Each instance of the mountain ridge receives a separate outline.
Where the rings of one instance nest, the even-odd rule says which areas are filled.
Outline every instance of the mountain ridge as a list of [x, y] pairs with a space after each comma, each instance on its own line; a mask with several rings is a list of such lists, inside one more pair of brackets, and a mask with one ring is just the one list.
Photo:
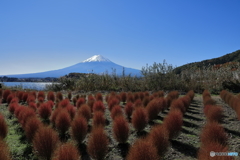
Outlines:
[[202, 61], [189, 63], [178, 67], [174, 69], [174, 71], [176, 74], [180, 74], [183, 70], [187, 70], [187, 69], [192, 67], [201, 68], [209, 66], [224, 64], [230, 62], [240, 62], [240, 50], [237, 50], [235, 51], [216, 58], [208, 59]]
[[133, 76], [141, 76], [141, 71], [139, 70], [126, 67], [119, 65], [100, 55], [95, 55], [81, 62], [71, 66], [56, 70], [47, 71], [43, 72], [34, 73], [22, 74], [2, 75], [0, 76], [4, 76], [18, 78], [37, 78], [54, 77], [58, 78], [62, 76], [64, 76], [70, 73], [76, 72], [77, 73], [89, 73], [102, 74], [107, 73], [111, 74], [115, 69], [115, 73], [120, 76], [123, 72], [123, 69], [124, 67], [125, 75], [129, 75], [130, 74]]

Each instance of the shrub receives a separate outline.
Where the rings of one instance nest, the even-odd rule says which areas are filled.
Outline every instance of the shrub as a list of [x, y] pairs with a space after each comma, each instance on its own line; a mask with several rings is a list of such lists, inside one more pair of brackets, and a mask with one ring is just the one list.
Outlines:
[[29, 142], [32, 142], [33, 138], [34, 138], [35, 134], [40, 127], [42, 127], [42, 123], [41, 122], [38, 118], [34, 117], [29, 118], [27, 119], [26, 124], [24, 128], [25, 133], [27, 138]]
[[59, 101], [62, 101], [63, 100], [63, 96], [61, 92], [57, 92], [56, 97]]
[[130, 118], [134, 109], [133, 107], [133, 103], [129, 101], [129, 102], [126, 103], [125, 108], [125, 114], [126, 114], [128, 118]]
[[3, 91], [3, 93], [2, 97], [4, 101], [7, 101], [7, 97], [11, 94], [11, 91], [8, 89], [7, 89]]
[[121, 92], [120, 95], [121, 100], [124, 104], [125, 103], [127, 99], [127, 95], [126, 92]]
[[137, 92], [133, 94], [134, 102], [139, 99], [141, 100], [138, 92]]
[[113, 128], [114, 138], [120, 143], [126, 143], [127, 140], [129, 135], [129, 127], [128, 123], [124, 117], [123, 116], [119, 116], [114, 119]]
[[132, 102], [133, 103], [134, 102], [134, 98], [132, 93], [130, 92], [128, 92], [127, 97], [127, 102]]
[[0, 151], [1, 155], [0, 153], [0, 159], [3, 160], [11, 160], [10, 151], [8, 146], [6, 142], [0, 139]]
[[46, 120], [47, 118], [48, 120], [51, 114], [52, 110], [51, 106], [47, 103], [43, 103], [43, 105], [42, 103], [38, 109], [38, 112], [41, 118], [45, 119]]
[[101, 93], [97, 93], [95, 96], [96, 100], [99, 101], [103, 101], [103, 98]]
[[98, 100], [99, 101], [95, 101], [93, 105], [93, 112], [100, 111], [104, 112], [105, 110], [105, 109], [104, 105], [102, 101]]
[[111, 111], [111, 117], [113, 120], [118, 116], [123, 115], [123, 112], [121, 106], [117, 105], [115, 105]]
[[44, 91], [39, 91], [37, 96], [38, 100], [40, 97], [44, 100], [45, 99], [45, 95]]
[[20, 113], [25, 107], [23, 106], [19, 106], [15, 108], [14, 113], [14, 114], [17, 119]]
[[183, 115], [186, 111], [186, 109], [184, 105], [184, 104], [181, 99], [175, 99], [177, 100], [173, 100], [173, 102], [171, 104], [170, 109], [179, 109], [182, 113]]
[[216, 101], [211, 98], [212, 97], [207, 97], [203, 99], [203, 102], [204, 106], [207, 105], [216, 105]]
[[146, 107], [150, 101], [149, 96], [145, 96], [142, 101], [143, 106]]
[[8, 107], [9, 112], [12, 114], [14, 114], [16, 108], [19, 106], [18, 103], [11, 103]]
[[142, 103], [141, 99], [136, 99], [134, 102], [134, 106], [133, 104], [134, 108], [143, 107], [143, 103]]
[[3, 91], [0, 87], [0, 99], [2, 99]]
[[36, 113], [33, 109], [26, 107], [25, 106], [19, 114], [18, 119], [19, 122], [22, 126], [24, 128], [26, 124], [27, 119], [32, 117], [36, 117]]
[[159, 156], [158, 156], [156, 147], [149, 141], [145, 139], [138, 139], [133, 145], [130, 149], [127, 157], [127, 160], [158, 160], [159, 158]]
[[10, 103], [15, 96], [12, 92], [11, 94], [9, 94], [6, 100], [9, 105]]
[[48, 160], [50, 160], [54, 151], [57, 147], [59, 140], [57, 133], [52, 129], [48, 127], [40, 127], [37, 131], [34, 137], [33, 141], [33, 145], [36, 152], [35, 153], [41, 158]]
[[32, 102], [35, 103], [35, 99], [36, 100], [34, 96], [35, 95], [29, 94], [27, 100], [27, 102], [28, 104]]
[[91, 109], [91, 111], [93, 111], [93, 107], [95, 100], [93, 96], [91, 95], [89, 95], [88, 98], [88, 102], [87, 103]]
[[50, 101], [50, 99], [53, 103], [55, 100], [55, 96], [53, 91], [49, 91], [47, 95], [47, 100]]
[[7, 135], [8, 131], [8, 127], [5, 120], [3, 115], [0, 113], [0, 142], [2, 138], [3, 140]]
[[222, 120], [223, 116], [223, 109], [219, 106], [213, 106], [209, 108], [207, 113], [206, 116], [209, 122], [216, 121], [216, 122], [220, 122]]
[[80, 158], [81, 157], [79, 152], [77, 148], [71, 143], [70, 142], [60, 145], [54, 153], [54, 155], [53, 160], [79, 160]]
[[94, 112], [93, 118], [93, 122], [91, 123], [93, 123], [93, 127], [104, 126], [105, 126], [105, 120], [104, 113], [100, 111], [96, 111], [98, 112]]
[[27, 101], [28, 97], [28, 93], [26, 92], [23, 93], [22, 101], [25, 102]]
[[103, 127], [98, 127], [93, 129], [90, 135], [87, 146], [87, 151], [90, 156], [94, 159], [103, 160], [106, 154], [107, 154], [109, 141], [108, 142], [108, 138], [105, 132]]
[[61, 101], [60, 102], [58, 105], [58, 107], [66, 108], [70, 103], [69, 99], [65, 99]]
[[53, 125], [55, 126], [55, 123], [57, 115], [59, 114], [62, 109], [63, 108], [55, 108], [55, 109], [51, 115], [51, 119], [50, 119]]
[[140, 107], [138, 108], [136, 108], [133, 113], [132, 118], [132, 124], [134, 128], [138, 131], [142, 131], [146, 126], [148, 122], [148, 118], [147, 113], [145, 109], [146, 108]]
[[206, 146], [201, 146], [198, 152], [198, 156], [197, 154], [198, 160], [208, 160], [215, 159], [215, 158], [219, 160], [234, 160], [234, 158], [230, 156], [225, 156], [211, 157], [210, 154], [211, 151], [218, 152], [228, 152], [228, 148], [227, 147], [215, 142], [212, 142], [210, 143]]
[[224, 129], [221, 125], [216, 122], [210, 122], [212, 123], [207, 123], [203, 129], [200, 136], [200, 139], [203, 145], [206, 146], [210, 144], [211, 142], [215, 142], [220, 144], [224, 146], [228, 145], [227, 144], [227, 135], [224, 130]]
[[71, 135], [73, 138], [78, 144], [79, 146], [85, 138], [87, 134], [88, 128], [88, 124], [85, 118], [81, 116], [76, 116], [71, 124]]
[[78, 109], [78, 114], [79, 116], [83, 116], [88, 122], [89, 120], [92, 116], [91, 109], [87, 104], [83, 104], [79, 110]]
[[66, 108], [71, 118], [72, 121], [73, 119], [74, 118], [76, 113], [76, 109], [73, 105], [69, 104], [68, 105]]
[[57, 116], [55, 122], [56, 127], [58, 131], [61, 135], [64, 135], [65, 133], [69, 128], [71, 124], [71, 119], [69, 114], [66, 109], [62, 109]]
[[153, 99], [153, 100], [149, 102], [146, 108], [146, 112], [147, 110], [149, 120], [153, 120], [156, 119], [160, 111], [159, 103], [158, 103], [156, 99]]
[[30, 108], [35, 111], [37, 110], [37, 106], [36, 103], [32, 102], [30, 102], [28, 106]]
[[173, 110], [169, 112], [168, 116], [165, 117], [163, 122], [163, 126], [166, 127], [167, 130], [169, 134], [169, 139], [173, 139], [173, 138], [177, 137], [182, 128], [183, 122], [182, 118], [182, 114], [180, 110]]
[[85, 98], [79, 98], [76, 103], [76, 107], [79, 108], [80, 108], [80, 106], [86, 103], [86, 102]]
[[108, 102], [108, 107], [111, 112], [112, 108], [116, 105], [119, 105], [120, 102], [119, 99], [115, 98], [111, 98]]
[[71, 102], [72, 94], [71, 92], [68, 92], [68, 98]]
[[163, 157], [164, 154], [167, 150], [168, 145], [169, 147], [169, 140], [168, 142], [169, 137], [168, 136], [168, 132], [166, 128], [161, 125], [156, 125], [158, 126], [154, 126], [150, 132], [148, 137], [151, 143], [153, 143], [153, 145], [157, 148], [158, 154], [161, 157]]

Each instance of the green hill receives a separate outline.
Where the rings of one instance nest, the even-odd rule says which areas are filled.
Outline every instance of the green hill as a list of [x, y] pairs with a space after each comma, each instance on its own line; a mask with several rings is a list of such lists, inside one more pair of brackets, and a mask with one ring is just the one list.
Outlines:
[[183, 66], [178, 67], [174, 69], [175, 73], [180, 74], [182, 71], [187, 69], [190, 68], [194, 67], [195, 68], [201, 68], [214, 65], [223, 64], [229, 62], [240, 62], [240, 50], [237, 50], [237, 51], [230, 53], [220, 57], [206, 60], [204, 60], [200, 62], [195, 62], [183, 65]]

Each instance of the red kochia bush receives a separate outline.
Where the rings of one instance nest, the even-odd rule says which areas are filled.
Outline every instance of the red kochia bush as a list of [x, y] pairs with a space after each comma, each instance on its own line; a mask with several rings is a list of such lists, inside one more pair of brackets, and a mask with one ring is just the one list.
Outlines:
[[105, 126], [105, 120], [104, 113], [100, 111], [98, 111], [94, 113], [93, 117], [93, 121], [92, 124], [93, 122], [93, 127], [104, 126]]
[[59, 113], [56, 118], [55, 123], [57, 129], [60, 134], [65, 134], [65, 133], [69, 128], [71, 123], [71, 119], [69, 114], [66, 109], [62, 109]]
[[58, 135], [52, 128], [46, 127], [40, 127], [36, 133], [33, 140], [33, 145], [36, 152], [35, 152], [39, 157], [40, 158], [48, 160], [52, 159], [51, 158], [53, 153], [57, 147], [59, 140]]
[[8, 146], [6, 142], [0, 139], [0, 159], [3, 160], [11, 160], [10, 151]]
[[167, 117], [165, 117], [163, 122], [164, 128], [165, 126], [169, 133], [169, 139], [173, 139], [173, 138], [177, 137], [182, 128], [183, 123], [182, 116], [183, 116], [180, 110], [174, 110], [170, 111], [170, 112]]
[[3, 140], [7, 135], [8, 131], [8, 127], [5, 121], [4, 117], [0, 112], [0, 142], [2, 138]]
[[9, 89], [7, 89], [3, 91], [3, 93], [2, 97], [4, 101], [6, 101], [8, 96], [12, 93], [11, 92]]
[[128, 118], [130, 118], [134, 109], [133, 107], [133, 103], [130, 101], [126, 103], [125, 108], [125, 114], [126, 114]]
[[15, 96], [12, 92], [11, 94], [8, 95], [7, 100], [8, 105], [9, 104]]
[[146, 108], [140, 107], [139, 107], [135, 109], [132, 116], [132, 123], [134, 128], [138, 131], [142, 131], [146, 126], [148, 122], [148, 118], [147, 113], [145, 109]]
[[69, 142], [61, 145], [60, 145], [54, 153], [54, 155], [53, 160], [79, 160], [81, 156], [80, 155], [79, 151], [78, 150], [75, 146], [75, 145]]
[[60, 112], [62, 109], [63, 108], [55, 108], [55, 109], [51, 115], [51, 118], [50, 119], [53, 125], [55, 126], [55, 121], [57, 116]]
[[46, 119], [48, 119], [50, 117], [52, 110], [51, 106], [47, 103], [43, 103], [43, 105], [42, 103], [38, 109], [38, 112], [41, 118]]
[[221, 106], [213, 106], [209, 108], [207, 113], [206, 114], [207, 120], [210, 122], [214, 121], [219, 122], [222, 120], [223, 116], [223, 110]]
[[169, 147], [169, 140], [168, 142], [169, 136], [168, 138], [168, 133], [167, 129], [164, 126], [160, 125], [156, 125], [158, 126], [154, 126], [150, 132], [148, 137], [151, 143], [153, 143], [156, 148], [157, 148], [158, 154], [161, 157], [163, 157], [164, 154], [167, 150], [168, 145]]
[[11, 103], [8, 107], [9, 112], [12, 114], [14, 114], [15, 109], [20, 105], [17, 103]]
[[105, 110], [105, 109], [104, 105], [102, 101], [98, 100], [99, 101], [95, 101], [93, 105], [93, 112], [100, 111], [104, 112]]
[[47, 95], [47, 99], [52, 101], [53, 103], [55, 101], [55, 97], [54, 92], [50, 91], [49, 91]]
[[41, 126], [42, 128], [42, 124], [40, 120], [36, 117], [30, 117], [32, 118], [28, 118], [26, 122], [26, 124], [24, 128], [25, 133], [27, 138], [29, 142], [32, 142], [34, 136], [37, 131]]
[[124, 104], [125, 103], [127, 99], [127, 95], [126, 92], [121, 92], [120, 95], [121, 100]]
[[79, 98], [76, 103], [76, 107], [78, 108], [82, 107], [80, 106], [86, 103], [86, 102], [85, 98]]
[[201, 146], [198, 152], [198, 160], [210, 160], [214, 159], [221, 160], [234, 160], [234, 158], [230, 156], [219, 156], [211, 157], [210, 154], [211, 151], [218, 152], [228, 152], [228, 148], [227, 147], [215, 142], [212, 142], [210, 143], [206, 146]]
[[176, 99], [178, 100], [174, 100], [171, 104], [170, 109], [179, 109], [182, 113], [183, 115], [186, 111], [186, 109], [182, 100], [180, 99]]
[[146, 107], [150, 101], [149, 96], [145, 96], [142, 101], [144, 107]]
[[142, 103], [141, 99], [136, 99], [134, 102], [134, 108], [141, 107], [143, 107], [143, 103]]
[[39, 91], [38, 94], [37, 98], [39, 99], [40, 97], [44, 99], [45, 99], [45, 95], [44, 91]]
[[117, 116], [114, 120], [113, 128], [114, 138], [120, 143], [126, 143], [127, 140], [129, 135], [129, 125], [125, 118], [122, 116]]
[[115, 105], [111, 111], [111, 117], [114, 121], [115, 117], [116, 117], [124, 114], [123, 113], [121, 106], [117, 105]]
[[28, 92], [24, 92], [22, 97], [22, 101], [25, 102], [27, 101], [28, 97]]
[[97, 93], [95, 96], [96, 100], [99, 101], [103, 101], [103, 97], [101, 93]]
[[215, 122], [210, 122], [212, 123], [207, 123], [203, 129], [200, 136], [200, 139], [202, 143], [202, 145], [206, 146], [210, 144], [212, 142], [216, 142], [224, 146], [228, 145], [227, 144], [227, 139], [228, 139], [227, 135], [224, 130], [224, 129], [219, 123]]
[[159, 160], [159, 156], [158, 156], [156, 147], [149, 141], [146, 139], [138, 139], [132, 146], [129, 151], [127, 158], [127, 160]]
[[62, 101], [63, 100], [63, 96], [61, 92], [57, 92], [56, 97], [59, 101]]
[[119, 99], [115, 98], [110, 98], [112, 99], [109, 99], [108, 103], [108, 107], [110, 111], [111, 111], [114, 106], [119, 104], [120, 103]]
[[67, 96], [70, 101], [71, 101], [72, 95], [71, 91], [70, 93], [69, 91]]
[[71, 135], [73, 138], [78, 144], [79, 146], [85, 138], [87, 134], [88, 128], [88, 124], [85, 118], [81, 116], [76, 116], [71, 124]]
[[66, 108], [70, 103], [69, 99], [65, 99], [61, 101], [60, 102], [58, 105], [58, 107]]
[[80, 109], [79, 109], [77, 114], [83, 116], [88, 122], [89, 120], [92, 116], [91, 109], [87, 104], [83, 104]]
[[72, 121], [76, 113], [76, 109], [73, 105], [69, 104], [68, 105], [66, 108], [71, 118]]
[[105, 132], [103, 127], [98, 127], [93, 129], [90, 135], [87, 146], [87, 151], [90, 156], [94, 159], [101, 160], [103, 160], [106, 154], [107, 154], [109, 141], [108, 142], [108, 138]]
[[22, 111], [20, 113], [18, 117], [19, 124], [20, 122], [23, 128], [24, 128], [26, 124], [27, 119], [32, 117], [36, 117], [36, 112], [32, 109], [28, 107], [24, 107]]
[[148, 115], [149, 120], [153, 120], [156, 119], [159, 113], [161, 108], [160, 107], [158, 101], [155, 99], [153, 99], [153, 100], [149, 102], [146, 108]]

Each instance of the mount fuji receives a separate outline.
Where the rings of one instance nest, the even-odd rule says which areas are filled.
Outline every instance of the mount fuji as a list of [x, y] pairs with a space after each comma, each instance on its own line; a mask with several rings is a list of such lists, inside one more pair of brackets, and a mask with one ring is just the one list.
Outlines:
[[123, 67], [125, 71], [125, 75], [137, 76], [141, 76], [141, 72], [140, 70], [124, 67], [115, 63], [114, 63], [108, 59], [100, 55], [95, 55], [81, 62], [71, 66], [64, 68], [56, 70], [49, 71], [36, 73], [23, 74], [9, 75], [3, 75], [8, 77], [23, 78], [40, 78], [53, 77], [58, 78], [62, 76], [66, 75], [70, 73], [88, 73], [103, 74], [105, 73], [112, 74], [114, 70], [116, 74], [116, 75], [121, 76], [123, 72]]

